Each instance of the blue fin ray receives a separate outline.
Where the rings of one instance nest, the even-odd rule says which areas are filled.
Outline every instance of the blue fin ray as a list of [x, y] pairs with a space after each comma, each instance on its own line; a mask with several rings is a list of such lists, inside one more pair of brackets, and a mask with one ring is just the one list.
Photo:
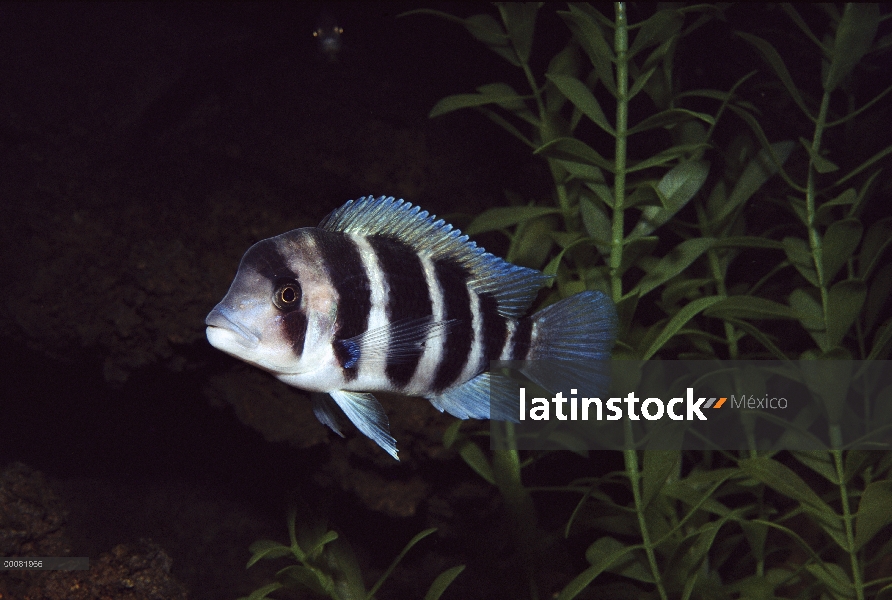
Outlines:
[[390, 435], [388, 418], [381, 405], [372, 394], [338, 390], [329, 392], [331, 397], [360, 431], [375, 442], [383, 449], [396, 459], [399, 460], [396, 447], [396, 440]]
[[402, 320], [369, 330], [351, 338], [334, 342], [346, 349], [352, 361], [345, 368], [354, 367], [358, 362], [364, 365], [377, 364], [397, 364], [406, 363], [416, 359], [419, 351], [423, 350], [427, 343], [443, 336], [461, 321], [455, 319], [443, 321], [435, 321], [432, 316]]
[[341, 421], [336, 410], [337, 405], [334, 401], [328, 394], [318, 393], [312, 393], [311, 395], [313, 402], [313, 412], [319, 421], [330, 428], [342, 438], [344, 435], [341, 430]]
[[585, 291], [551, 305], [533, 315], [534, 338], [523, 372], [535, 382], [550, 391], [555, 391], [576, 388], [593, 395], [605, 392], [609, 384], [609, 360], [617, 331], [617, 317], [615, 305], [609, 297], [598, 291]]
[[515, 395], [513, 387], [507, 386], [500, 386], [490, 373], [483, 373], [465, 383], [445, 391], [438, 395], [426, 397], [433, 406], [442, 412], [445, 411], [454, 416], [461, 419], [490, 419], [516, 422], [518, 418], [518, 410], [519, 398]]

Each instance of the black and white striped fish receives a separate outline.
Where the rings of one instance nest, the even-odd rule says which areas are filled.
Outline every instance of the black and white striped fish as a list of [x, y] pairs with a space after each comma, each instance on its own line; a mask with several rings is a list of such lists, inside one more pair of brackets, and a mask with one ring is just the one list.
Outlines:
[[550, 282], [550, 277], [532, 269], [516, 266], [484, 251], [460, 231], [402, 200], [366, 197], [348, 203], [328, 215], [317, 228], [301, 228], [256, 243], [245, 254], [226, 297], [206, 317], [208, 339], [212, 346], [272, 373], [285, 383], [317, 393], [313, 411], [320, 420], [340, 435], [336, 405], [366, 435], [397, 459], [396, 442], [390, 435], [387, 415], [370, 392], [384, 391], [425, 397], [438, 409], [460, 418], [517, 420], [517, 398], [490, 398], [489, 362], [493, 360], [525, 360], [580, 361], [592, 365], [609, 357], [616, 331], [616, 310], [611, 300], [601, 292], [588, 291], [560, 301], [531, 316], [525, 316], [539, 289]]

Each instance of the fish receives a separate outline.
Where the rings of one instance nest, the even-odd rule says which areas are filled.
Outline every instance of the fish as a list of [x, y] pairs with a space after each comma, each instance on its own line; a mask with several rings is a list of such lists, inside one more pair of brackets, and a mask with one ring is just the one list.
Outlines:
[[329, 62], [335, 62], [342, 48], [342, 42], [341, 38], [344, 31], [343, 27], [339, 23], [331, 13], [324, 11], [318, 16], [316, 26], [313, 32], [313, 36], [316, 40], [318, 49], [320, 53], [328, 58]]
[[[388, 415], [372, 393], [385, 392], [424, 397], [438, 410], [460, 418], [518, 421], [518, 398], [491, 388], [490, 360], [511, 360], [534, 364], [583, 365], [582, 377], [602, 371], [613, 347], [617, 326], [616, 308], [610, 297], [599, 291], [585, 291], [552, 304], [533, 314], [527, 314], [540, 289], [554, 280], [536, 269], [514, 265], [484, 250], [456, 228], [400, 198], [366, 196], [348, 202], [325, 217], [318, 227], [299, 228], [255, 243], [245, 252], [228, 292], [206, 317], [206, 337], [213, 347], [268, 372], [286, 384], [312, 392], [314, 415], [343, 438], [341, 413], [395, 459], [399, 460], [395, 439], [390, 435]], [[541, 384], [554, 369], [544, 368], [526, 374]]]

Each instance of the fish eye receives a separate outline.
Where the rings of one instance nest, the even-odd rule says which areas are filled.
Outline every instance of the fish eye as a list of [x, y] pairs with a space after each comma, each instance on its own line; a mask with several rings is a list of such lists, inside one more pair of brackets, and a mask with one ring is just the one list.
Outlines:
[[290, 278], [280, 280], [276, 282], [275, 289], [272, 300], [274, 305], [281, 310], [291, 310], [298, 307], [300, 304], [302, 292], [300, 286], [296, 280]]

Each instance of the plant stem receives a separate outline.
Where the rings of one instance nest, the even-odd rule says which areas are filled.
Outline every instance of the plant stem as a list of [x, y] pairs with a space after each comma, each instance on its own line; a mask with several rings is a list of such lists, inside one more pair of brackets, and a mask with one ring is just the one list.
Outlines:
[[[806, 199], [807, 225], [810, 247], [817, 275], [818, 284], [821, 296], [822, 307], [825, 329], [825, 343], [821, 346], [826, 346], [826, 336], [828, 313], [828, 294], [827, 283], [823, 269], [823, 263], [822, 240], [817, 230], [816, 217], [816, 179], [817, 175], [814, 163], [814, 158], [810, 158], [808, 172], [806, 191]], [[811, 157], [819, 156], [821, 142], [830, 100], [830, 93], [825, 91], [822, 98], [818, 116], [815, 123], [815, 129], [811, 146]], [[823, 353], [831, 349], [826, 347], [820, 347]]]
[[852, 514], [849, 500], [844, 468], [841, 433], [838, 424], [830, 428], [831, 446], [830, 452], [833, 457], [839, 486], [842, 510], [842, 519], [846, 536], [846, 550], [849, 555], [854, 589], [857, 600], [864, 600], [864, 587], [857, 552], [855, 548], [855, 537], [853, 527], [854, 516]]
[[661, 599], [668, 600], [668, 594], [665, 590], [654, 550], [654, 545], [651, 539], [645, 514], [646, 508], [643, 503], [641, 488], [641, 474], [638, 455], [633, 443], [633, 434], [631, 428], [631, 423], [630, 419], [624, 419], [624, 426], [625, 441], [627, 449], [623, 451], [626, 475], [629, 479], [639, 527], [642, 538], [642, 544], [646, 553], [651, 572]]
[[616, 62], [616, 79], [617, 95], [616, 124], [614, 188], [614, 200], [610, 259], [611, 291], [614, 302], [619, 302], [622, 296], [622, 285], [620, 269], [622, 261], [624, 226], [624, 208], [625, 198], [628, 113], [628, 26], [624, 2], [616, 2], [615, 7], [616, 16], [615, 20], [614, 47]]
[[522, 483], [520, 461], [513, 435], [513, 424], [506, 423], [509, 450], [493, 450], [492, 466], [495, 482], [505, 502], [511, 519], [513, 520], [517, 546], [528, 577], [531, 600], [538, 600], [537, 566], [541, 566], [541, 536], [537, 529], [535, 506], [529, 493]]

